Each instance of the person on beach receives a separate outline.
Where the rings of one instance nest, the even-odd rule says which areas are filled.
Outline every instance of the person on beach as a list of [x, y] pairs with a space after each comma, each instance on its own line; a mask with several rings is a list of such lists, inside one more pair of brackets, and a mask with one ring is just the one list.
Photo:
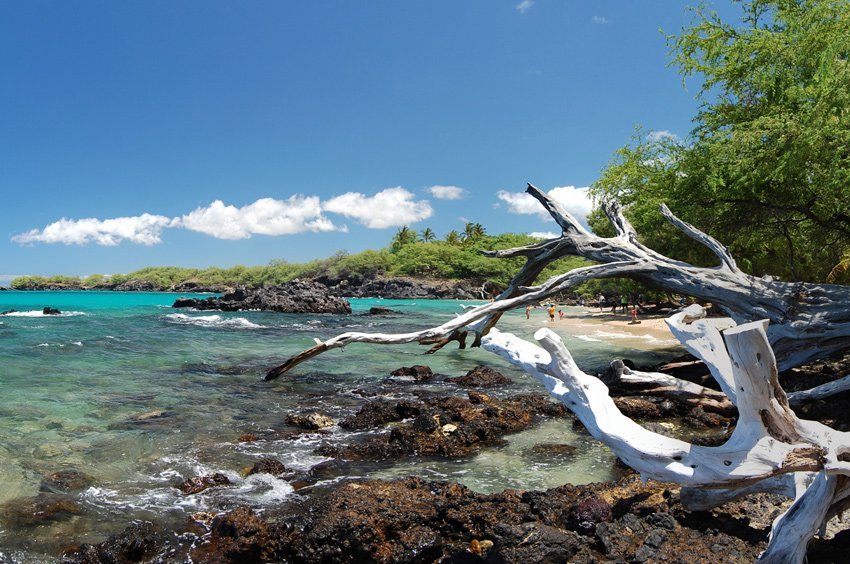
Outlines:
[[563, 311], [559, 309], [558, 311], [559, 319], [564, 319], [565, 315]]
[[628, 305], [629, 301], [627, 295], [623, 294], [620, 299], [620, 303], [622, 308], [622, 313], [627, 313], [628, 309]]
[[548, 313], [550, 318], [550, 321], [554, 322], [555, 320], [555, 313], [556, 309], [554, 305], [555, 304], [550, 304], [548, 309]]
[[601, 292], [597, 297], [597, 302], [599, 307], [600, 313], [603, 313], [603, 309], [605, 302], [605, 297]]
[[527, 304], [525, 309], [526, 319], [530, 319], [530, 314], [531, 308], [530, 304]]

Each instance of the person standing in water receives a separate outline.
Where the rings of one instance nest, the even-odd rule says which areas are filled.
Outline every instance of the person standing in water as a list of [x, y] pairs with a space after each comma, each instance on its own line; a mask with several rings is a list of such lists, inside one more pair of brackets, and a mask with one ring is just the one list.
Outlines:
[[526, 319], [530, 319], [530, 315], [531, 307], [529, 304], [527, 304], [525, 309]]
[[555, 320], [555, 313], [556, 309], [554, 304], [550, 304], [548, 308], [548, 312], [550, 319], [550, 321], [554, 322]]

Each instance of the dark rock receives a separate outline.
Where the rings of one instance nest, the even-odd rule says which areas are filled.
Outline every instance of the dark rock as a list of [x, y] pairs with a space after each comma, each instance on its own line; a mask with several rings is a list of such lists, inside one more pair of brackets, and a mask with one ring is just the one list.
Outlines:
[[124, 563], [148, 561], [158, 555], [166, 544], [169, 536], [158, 530], [149, 522], [133, 523], [120, 533], [109, 536], [106, 541], [96, 544], [84, 544], [73, 550], [68, 551], [64, 554], [63, 563], [95, 564], [100, 563]]
[[175, 301], [172, 307], [190, 307], [201, 310], [236, 311], [252, 310], [273, 311], [285, 313], [328, 313], [351, 314], [351, 307], [347, 300], [331, 295], [326, 287], [317, 283], [298, 279], [275, 287], [250, 290], [240, 288], [225, 294], [221, 297], [211, 297], [203, 299], [190, 299], [182, 298]]
[[0, 515], [7, 524], [20, 527], [38, 526], [53, 521], [64, 520], [81, 513], [81, 508], [71, 497], [61, 494], [42, 492], [34, 496], [17, 498], [4, 503], [0, 510]]
[[275, 476], [284, 474], [288, 472], [288, 470], [283, 463], [276, 459], [270, 457], [266, 457], [258, 460], [247, 473], [248, 476], [261, 473], [275, 475]]
[[404, 313], [399, 311], [393, 310], [389, 308], [383, 307], [371, 307], [368, 312], [368, 315], [401, 315]]
[[468, 387], [491, 387], [512, 384], [512, 380], [503, 375], [499, 372], [487, 366], [476, 366], [465, 375], [460, 377], [456, 377], [446, 378], [445, 381]]
[[626, 417], [641, 419], [652, 419], [661, 417], [661, 412], [657, 406], [652, 402], [643, 398], [633, 397], [615, 397], [613, 402]]
[[0, 311], [0, 315], [7, 315], [15, 313], [17, 313], [17, 310], [13, 309], [12, 309], [1, 312]]
[[350, 430], [360, 430], [374, 427], [416, 416], [422, 413], [423, 403], [404, 400], [392, 402], [384, 399], [377, 399], [367, 402], [355, 415], [347, 417], [339, 423], [340, 427]]
[[612, 517], [612, 509], [608, 502], [597, 496], [592, 496], [582, 500], [570, 508], [567, 518], [567, 526], [571, 529], [586, 534], [592, 534], [596, 529], [598, 524], [611, 521]]
[[192, 554], [192, 560], [196, 562], [258, 562], [271, 560], [271, 554], [275, 548], [275, 543], [271, 535], [269, 526], [246, 505], [224, 514], [216, 516], [212, 521], [209, 541], [195, 549]]
[[333, 426], [335, 423], [332, 417], [316, 412], [313, 412], [305, 414], [288, 414], [285, 420], [286, 423], [307, 430], [318, 430]]
[[75, 470], [61, 470], [48, 475], [43, 478], [40, 487], [40, 491], [58, 493], [63, 492], [74, 492], [83, 490], [94, 484], [94, 477]]
[[705, 411], [702, 406], [697, 406], [688, 413], [686, 421], [695, 426], [700, 427], [721, 427], [730, 423], [729, 419], [718, 414]]
[[425, 382], [433, 379], [434, 375], [430, 367], [423, 365], [414, 365], [410, 367], [402, 367], [391, 372], [391, 376], [412, 378], [416, 382]]
[[346, 445], [324, 445], [317, 450], [323, 455], [354, 460], [382, 460], [412, 455], [457, 457], [468, 455], [484, 446], [502, 444], [504, 435], [528, 428], [539, 415], [566, 416], [568, 412], [563, 405], [553, 402], [546, 396], [531, 394], [504, 399], [487, 398], [486, 402], [474, 403], [470, 400], [451, 396], [426, 398], [419, 402], [376, 400], [367, 403], [358, 414], [339, 423], [343, 428], [362, 429], [414, 417], [413, 421], [394, 425], [388, 433], [368, 435], [364, 440]]
[[315, 280], [328, 287], [332, 294], [347, 297], [377, 297], [391, 299], [486, 299], [490, 296], [483, 296], [481, 282], [472, 280], [442, 280], [408, 277], [379, 277], [363, 279], [349, 277], [344, 279], [322, 277]]
[[225, 485], [229, 485], [231, 482], [224, 474], [218, 473], [210, 475], [193, 477], [181, 483], [176, 487], [183, 493], [189, 495], [198, 493], [212, 487]]
[[42, 311], [43, 315], [61, 315], [61, 311], [56, 308], [48, 307], [44, 307]]

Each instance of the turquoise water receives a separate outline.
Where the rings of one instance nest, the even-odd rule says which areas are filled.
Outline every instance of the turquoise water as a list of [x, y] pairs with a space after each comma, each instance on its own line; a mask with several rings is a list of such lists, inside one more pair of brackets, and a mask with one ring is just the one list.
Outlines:
[[[313, 453], [320, 443], [348, 440], [351, 436], [336, 428], [330, 436], [307, 435], [295, 441], [274, 437], [288, 412], [318, 409], [341, 418], [364, 403], [363, 393], [383, 394], [383, 380], [400, 365], [427, 364], [437, 373], [458, 376], [481, 362], [498, 368], [518, 383], [508, 392], [543, 391], [537, 383], [482, 349], [459, 350], [448, 347], [438, 354], [422, 357], [424, 347], [355, 345], [320, 356], [271, 383], [261, 381], [267, 369], [314, 343], [313, 338], [327, 338], [345, 331], [399, 332], [440, 324], [461, 311], [457, 301], [352, 300], [352, 316], [279, 314], [258, 312], [218, 313], [170, 309], [177, 294], [98, 292], [26, 292], [0, 291], [0, 311], [18, 310], [0, 319], [0, 560], [52, 561], [67, 545], [100, 541], [136, 518], [179, 524], [193, 511], [220, 511], [242, 503], [273, 505], [294, 495], [289, 483], [263, 474], [243, 479], [240, 471], [262, 456], [274, 455], [290, 468], [305, 470], [326, 459]], [[551, 487], [568, 481], [578, 483], [609, 478], [613, 459], [608, 451], [571, 429], [569, 422], [555, 421], [514, 436], [505, 447], [487, 450], [467, 460], [413, 460], [356, 469], [361, 475], [386, 476], [417, 474], [425, 477], [457, 480], [479, 491]], [[94, 477], [93, 485], [75, 496], [81, 513], [46, 525], [22, 526], [3, 514], [3, 505], [38, 493], [42, 477], [58, 470], [77, 470]], [[633, 338], [594, 327], [564, 338], [580, 365], [591, 371], [622, 355], [649, 363], [669, 356], [672, 343], [649, 336]], [[236, 485], [185, 497], [172, 486], [186, 478], [214, 472], [226, 473]], [[506, 315], [499, 327], [527, 337], [544, 322], [520, 312]], [[578, 447], [575, 455], [567, 458], [531, 453], [534, 443], [565, 442]], [[361, 315], [375, 304], [401, 311], [405, 315], [381, 317]], [[45, 305], [62, 310], [60, 317], [40, 314]], [[248, 443], [237, 440], [247, 432], [263, 439]], [[420, 387], [458, 391], [439, 382]]]

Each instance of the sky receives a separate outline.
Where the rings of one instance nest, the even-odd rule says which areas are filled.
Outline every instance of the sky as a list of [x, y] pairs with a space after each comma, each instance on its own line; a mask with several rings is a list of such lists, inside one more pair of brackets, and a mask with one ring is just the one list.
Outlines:
[[[488, 232], [552, 233], [557, 227], [523, 191], [528, 182], [551, 193], [580, 218], [591, 208], [585, 193], [617, 150], [631, 140], [637, 125], [654, 135], [687, 136], [698, 107], [698, 83], [686, 84], [672, 67], [663, 31], [675, 34], [692, 19], [685, 1], [584, 0], [352, 1], [74, 1], [9, 0], [0, 5], [0, 284], [17, 275], [78, 275], [124, 273], [147, 266], [221, 267], [265, 264], [274, 259], [296, 262], [386, 246], [399, 227], [430, 228], [440, 237], [471, 222], [481, 223]], [[726, 2], [716, 2], [721, 15], [733, 11]]]

